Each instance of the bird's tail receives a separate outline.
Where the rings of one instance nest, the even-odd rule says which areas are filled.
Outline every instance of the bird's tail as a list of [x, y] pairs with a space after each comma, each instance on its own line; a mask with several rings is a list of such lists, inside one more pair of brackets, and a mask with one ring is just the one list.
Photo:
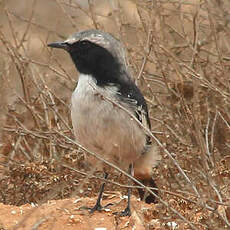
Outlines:
[[[152, 190], [153, 193], [157, 195], [155, 196], [147, 191], [146, 191], [143, 189], [140, 188], [138, 189], [139, 195], [141, 199], [142, 200], [149, 204], [151, 203], [155, 203], [157, 202], [156, 200], [156, 196], [158, 196], [158, 191], [156, 190]], [[153, 178], [148, 179], [150, 180], [141, 180], [139, 181], [145, 185], [145, 186], [150, 187], [157, 189], [157, 186], [154, 180], [153, 179]]]
[[[157, 188], [155, 181], [153, 179], [152, 171], [153, 167], [156, 167], [161, 159], [160, 153], [158, 146], [154, 145], [152, 145], [147, 147], [146, 151], [134, 164], [134, 177], [144, 184], [144, 185], [148, 187]], [[148, 192], [144, 189], [138, 189], [138, 190], [141, 200], [143, 200], [147, 203], [155, 203], [156, 201], [156, 196], [153, 195]], [[158, 194], [157, 190], [152, 190], [157, 196]]]

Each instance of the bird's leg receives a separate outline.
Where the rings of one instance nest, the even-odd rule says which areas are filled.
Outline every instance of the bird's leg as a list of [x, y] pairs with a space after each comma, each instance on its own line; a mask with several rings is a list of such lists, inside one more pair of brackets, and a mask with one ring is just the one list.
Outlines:
[[[123, 216], [131, 216], [130, 202], [131, 194], [131, 190], [132, 190], [129, 186], [128, 191], [128, 199], [126, 208], [121, 212], [117, 212], [113, 213], [116, 215]], [[133, 164], [130, 164], [129, 167], [128, 173], [131, 175], [133, 174]], [[129, 181], [129, 185], [131, 184]]]
[[[103, 210], [104, 207], [101, 205], [101, 201], [104, 190], [104, 189], [106, 182], [103, 182], [100, 188], [99, 194], [95, 205], [94, 207], [90, 209], [90, 213], [92, 213], [96, 211], [96, 210], [99, 211]], [[104, 175], [104, 179], [107, 179], [108, 175], [109, 174], [105, 172]]]
[[[103, 195], [104, 189], [106, 182], [103, 182], [100, 188], [99, 194], [95, 205], [93, 208], [85, 207], [86, 206], [80, 208], [83, 209], [88, 209], [90, 213], [94, 213], [96, 211], [101, 211], [110, 205], [113, 205], [110, 203], [103, 207], [101, 204], [102, 197]], [[107, 179], [108, 177], [108, 175], [105, 171], [104, 175], [104, 179]]]

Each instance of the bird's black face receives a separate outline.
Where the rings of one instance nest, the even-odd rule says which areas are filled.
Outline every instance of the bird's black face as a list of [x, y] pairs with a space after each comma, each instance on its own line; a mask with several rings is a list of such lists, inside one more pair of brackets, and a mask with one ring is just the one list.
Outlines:
[[92, 42], [87, 40], [83, 40], [70, 44], [65, 42], [61, 43], [52, 43], [47, 46], [55, 48], [61, 48], [66, 50], [70, 55], [76, 67], [80, 73], [92, 75], [96, 78], [98, 84], [104, 85], [108, 83], [116, 83], [117, 76], [120, 70], [120, 66], [117, 60], [107, 49]]
[[79, 41], [69, 45], [69, 49], [68, 52], [70, 53], [71, 57], [77, 68], [80, 73], [89, 74], [93, 76], [97, 79], [98, 84], [104, 84], [112, 82], [115, 80], [119, 71], [119, 65], [115, 57], [106, 49], [96, 44], [86, 40], [82, 41]]
[[83, 41], [79, 41], [69, 45], [69, 53], [78, 70], [80, 73], [96, 75], [95, 74], [97, 71], [97, 69], [102, 61], [101, 59], [105, 59], [107, 55], [108, 56], [109, 56], [108, 52], [103, 48], [89, 41], [85, 40]]

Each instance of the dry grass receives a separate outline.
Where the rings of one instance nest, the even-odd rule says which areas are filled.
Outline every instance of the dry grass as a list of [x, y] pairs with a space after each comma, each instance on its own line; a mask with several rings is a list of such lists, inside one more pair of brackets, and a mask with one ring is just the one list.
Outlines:
[[[230, 69], [230, 20], [229, 16], [230, 2], [222, 0], [200, 1], [196, 0], [184, 1], [155, 0], [157, 1], [90, 1], [77, 4], [78, 1], [57, 0], [49, 1], [28, 1], [22, 0], [19, 7], [13, 0], [2, 0], [0, 4], [1, 19], [0, 36], [0, 94], [1, 98], [0, 113], [0, 198], [1, 203], [19, 205], [33, 202], [42, 203], [50, 199], [61, 199], [77, 195], [86, 196], [94, 195], [98, 187], [95, 178], [90, 171], [89, 165], [85, 161], [86, 153], [69, 140], [74, 138], [69, 113], [70, 95], [76, 84], [77, 74], [68, 56], [61, 52], [49, 50], [46, 46], [48, 41], [61, 40], [76, 31], [89, 28], [97, 28], [110, 32], [123, 41], [128, 49], [129, 63], [136, 81], [144, 94], [149, 106], [153, 134], [162, 150], [162, 161], [155, 173], [161, 196], [162, 212], [150, 215], [151, 218], [159, 219], [162, 224], [172, 221], [177, 222], [177, 229], [219, 229], [230, 228], [230, 156], [230, 83], [229, 79]], [[111, 169], [113, 182], [125, 184], [125, 179]], [[114, 183], [109, 189], [124, 190]]]

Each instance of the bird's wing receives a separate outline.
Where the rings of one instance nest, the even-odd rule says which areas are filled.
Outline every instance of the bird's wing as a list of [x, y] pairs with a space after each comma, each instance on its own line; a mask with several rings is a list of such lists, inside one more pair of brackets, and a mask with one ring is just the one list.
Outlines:
[[[132, 80], [130, 80], [122, 83], [119, 88], [118, 95], [119, 99], [124, 103], [128, 104], [135, 114], [138, 120], [142, 123], [144, 127], [151, 129], [150, 119], [149, 118], [147, 105], [145, 100], [142, 94], [139, 89]], [[151, 138], [147, 138], [147, 142], [149, 142], [149, 139]]]

